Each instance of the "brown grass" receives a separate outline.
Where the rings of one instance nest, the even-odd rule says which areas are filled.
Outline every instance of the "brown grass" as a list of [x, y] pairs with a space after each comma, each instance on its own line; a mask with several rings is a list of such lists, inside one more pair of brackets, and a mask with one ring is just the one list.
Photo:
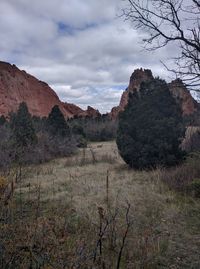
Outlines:
[[200, 157], [199, 153], [193, 153], [188, 157], [187, 161], [183, 164], [174, 168], [168, 169], [163, 169], [160, 176], [161, 180], [167, 184], [171, 189], [175, 189], [177, 191], [187, 194], [192, 194], [193, 196], [200, 197]]
[[[116, 146], [114, 142], [106, 142], [104, 143], [91, 143], [87, 149], [82, 149], [76, 156], [55, 160], [43, 165], [27, 167], [23, 172], [24, 176], [22, 181], [18, 184], [13, 197], [8, 206], [2, 210], [0, 223], [1, 229], [0, 268], [39, 268], [112, 268], [200, 268], [199, 250], [200, 243], [199, 229], [200, 221], [199, 214], [200, 204], [199, 200], [188, 196], [179, 196], [163, 183], [163, 171], [157, 170], [150, 172], [141, 172], [130, 170], [118, 155]], [[175, 172], [170, 177], [174, 177]]]

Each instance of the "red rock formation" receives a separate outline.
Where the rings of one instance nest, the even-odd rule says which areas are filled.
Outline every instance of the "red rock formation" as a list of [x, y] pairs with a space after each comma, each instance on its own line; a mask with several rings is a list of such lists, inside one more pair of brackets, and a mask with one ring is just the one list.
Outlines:
[[78, 116], [83, 117], [88, 117], [95, 118], [100, 116], [101, 115], [99, 111], [90, 106], [88, 106], [86, 111], [82, 111], [84, 112], [78, 114]]
[[174, 96], [178, 103], [180, 103], [182, 108], [183, 114], [185, 116], [193, 114], [198, 110], [198, 104], [191, 95], [189, 91], [188, 91], [186, 87], [180, 79], [177, 79], [169, 83], [169, 87], [172, 94]]
[[77, 106], [73, 104], [67, 103], [63, 103], [64, 106], [67, 111], [68, 111], [75, 116], [82, 117], [88, 117], [95, 118], [101, 115], [99, 111], [90, 106], [87, 107], [87, 110], [84, 110]]
[[128, 102], [128, 97], [130, 92], [138, 91], [142, 82], [145, 81], [147, 81], [153, 79], [152, 73], [151, 70], [147, 69], [144, 69], [144, 71], [141, 67], [141, 69], [136, 69], [131, 76], [130, 79], [128, 88], [122, 94], [119, 106], [114, 107], [111, 111], [110, 116], [112, 119], [116, 119], [119, 113], [119, 112], [123, 111]]
[[15, 65], [11, 65], [7, 63], [0, 62], [0, 114], [8, 116], [9, 112], [17, 110], [20, 103], [24, 101], [27, 105], [29, 110], [32, 115], [41, 116], [47, 116], [51, 110], [54, 105], [58, 105], [65, 116], [65, 117], [69, 117], [74, 116], [64, 108], [61, 102], [55, 92], [45, 83], [28, 74], [24, 71], [19, 70]]
[[[138, 69], [133, 72], [133, 73], [130, 78], [129, 86], [128, 87], [123, 93], [120, 102], [119, 106], [114, 107], [111, 111], [110, 114], [111, 119], [116, 119], [120, 111], [123, 111], [128, 102], [128, 97], [130, 92], [138, 91], [142, 82], [152, 80], [153, 76], [151, 70], [145, 69]], [[169, 88], [177, 102], [181, 104], [183, 115], [190, 115], [194, 113], [198, 110], [199, 105], [194, 99], [183, 83], [180, 79], [175, 80], [170, 83], [169, 84]]]
[[85, 111], [76, 105], [71, 103], [63, 103], [64, 108], [68, 111], [73, 115], [78, 115], [85, 112]]
[[11, 111], [15, 112], [18, 108], [19, 104], [24, 101], [27, 105], [29, 110], [32, 115], [43, 117], [48, 115], [54, 105], [58, 105], [62, 112], [66, 118], [70, 118], [76, 115], [85, 115], [95, 117], [100, 113], [94, 109], [89, 107], [86, 111], [83, 110], [74, 104], [64, 103], [60, 101], [56, 93], [46, 83], [39, 80], [24, 71], [19, 70], [16, 66], [4, 62], [0, 62], [0, 115], [5, 115], [7, 118]]
[[108, 113], [109, 118], [111, 118], [113, 120], [117, 119], [118, 115], [122, 110], [123, 112], [123, 107], [117, 106], [116, 106], [112, 108], [110, 113]]
[[153, 76], [151, 70], [147, 69], [142, 69], [142, 68], [140, 69], [136, 69], [133, 73], [130, 78], [129, 86], [128, 87], [128, 91], [131, 92], [136, 91], [134, 90], [139, 90], [140, 86], [143, 81], [148, 81], [153, 79]]

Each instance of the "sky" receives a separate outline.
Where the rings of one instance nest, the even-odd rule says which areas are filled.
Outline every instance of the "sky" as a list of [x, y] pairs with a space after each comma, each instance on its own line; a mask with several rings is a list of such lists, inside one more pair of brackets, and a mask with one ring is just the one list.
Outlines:
[[102, 113], [110, 111], [112, 107], [118, 105], [122, 92], [128, 85], [131, 74], [137, 68], [147, 68], [151, 69], [154, 75], [169, 79], [169, 75], [160, 62], [167, 60], [170, 48], [164, 48], [158, 51], [150, 52], [144, 50], [142, 40], [145, 36], [145, 34], [134, 29], [130, 22], [124, 20], [121, 16], [121, 11], [127, 1], [120, 0], [28, 0], [0, 0], [0, 60], [9, 62], [15, 65], [49, 84], [56, 92], [61, 100], [66, 102], [73, 103], [85, 109], [89, 105], [97, 109]]

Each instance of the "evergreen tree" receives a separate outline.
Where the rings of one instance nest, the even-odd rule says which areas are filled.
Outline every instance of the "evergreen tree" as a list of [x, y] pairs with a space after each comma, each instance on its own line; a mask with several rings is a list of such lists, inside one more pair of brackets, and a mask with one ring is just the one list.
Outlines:
[[6, 123], [6, 119], [4, 115], [3, 115], [1, 116], [0, 117], [0, 126], [2, 126]]
[[18, 151], [22, 152], [27, 148], [37, 142], [37, 137], [35, 131], [33, 127], [31, 115], [28, 110], [27, 106], [25, 102], [22, 102], [19, 106], [18, 110], [16, 114], [12, 114], [11, 119], [11, 127], [13, 131], [13, 141]]
[[166, 82], [157, 78], [151, 81], [142, 83], [139, 92], [136, 91], [130, 95], [128, 104], [123, 112], [119, 115], [119, 125], [117, 135], [117, 143], [120, 154], [127, 164], [131, 167], [138, 169], [154, 168], [158, 165], [165, 166], [169, 166], [177, 164], [184, 157], [184, 153], [180, 148], [181, 139], [183, 136], [185, 130], [182, 117], [181, 108], [176, 103], [170, 92]]
[[55, 105], [52, 109], [48, 117], [47, 121], [49, 132], [50, 132], [52, 136], [58, 136], [63, 137], [70, 136], [70, 129], [64, 117], [64, 116], [60, 110], [58, 105]]

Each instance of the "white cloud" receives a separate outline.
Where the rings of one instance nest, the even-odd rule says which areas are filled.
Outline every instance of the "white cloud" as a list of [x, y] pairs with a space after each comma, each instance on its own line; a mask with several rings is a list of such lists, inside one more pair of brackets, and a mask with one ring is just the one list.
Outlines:
[[83, 107], [91, 105], [97, 108], [102, 112], [109, 111], [113, 106], [118, 104], [122, 91], [127, 85], [131, 74], [135, 68], [143, 67], [152, 69], [155, 75], [166, 76], [166, 72], [159, 62], [159, 59], [165, 59], [168, 53], [166, 49], [153, 54], [142, 50], [141, 40], [142, 36], [116, 15], [122, 0], [84, 0], [41, 0], [0, 0], [0, 7], [1, 12], [0, 21], [0, 59], [14, 63], [23, 69], [50, 84], [62, 100], [74, 103]]

